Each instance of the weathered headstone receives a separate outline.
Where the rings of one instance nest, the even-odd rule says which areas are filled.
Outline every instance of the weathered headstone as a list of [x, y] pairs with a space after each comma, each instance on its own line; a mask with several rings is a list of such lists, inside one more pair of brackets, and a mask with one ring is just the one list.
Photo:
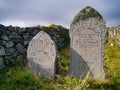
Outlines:
[[105, 32], [105, 22], [100, 14], [94, 9], [88, 6], [88, 7], [85, 8], [78, 13], [73, 20], [72, 24], [71, 25], [69, 35], [70, 33], [71, 43], [70, 48], [71, 46], [70, 55], [70, 62], [69, 71], [68, 71], [71, 76], [75, 76], [81, 78], [83, 78], [89, 75], [90, 76], [92, 76], [96, 78], [104, 78], [103, 61], [104, 50]]
[[37, 34], [36, 34], [30, 42], [27, 50], [27, 55], [29, 66], [32, 70], [41, 76], [43, 76], [49, 78], [54, 78], [55, 70], [55, 64], [56, 54], [56, 50], [54, 42], [53, 42], [48, 34], [43, 31], [41, 31]]

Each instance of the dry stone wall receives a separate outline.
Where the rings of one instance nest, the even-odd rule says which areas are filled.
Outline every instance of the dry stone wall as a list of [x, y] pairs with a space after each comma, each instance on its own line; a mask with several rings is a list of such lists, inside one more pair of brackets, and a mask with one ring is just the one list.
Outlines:
[[[68, 44], [64, 41], [67, 40], [63, 37], [61, 37], [62, 29], [61, 27], [58, 27], [57, 30], [52, 30], [44, 28], [43, 29], [36, 27], [28, 27], [24, 28], [9, 26], [0, 25], [0, 67], [15, 65], [17, 62], [24, 63], [26, 59], [26, 54], [28, 45], [30, 41], [36, 34], [42, 30], [43, 30], [50, 35], [51, 39], [56, 43], [57, 47], [63, 47]], [[69, 36], [68, 34], [68, 30], [66, 29], [67, 30], [63, 30], [67, 32], [64, 34]]]
[[120, 47], [120, 25], [119, 25], [117, 26], [116, 26], [108, 28], [107, 35], [108, 35], [107, 38], [108, 36], [107, 40], [111, 45], [112, 47], [114, 45]]

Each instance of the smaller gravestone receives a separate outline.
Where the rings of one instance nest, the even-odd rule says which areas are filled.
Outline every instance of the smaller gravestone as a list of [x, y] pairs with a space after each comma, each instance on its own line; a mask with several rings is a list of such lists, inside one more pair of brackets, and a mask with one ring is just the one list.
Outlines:
[[30, 69], [31, 69], [39, 75], [42, 76], [49, 78], [54, 78], [55, 70], [55, 64], [56, 54], [56, 50], [54, 42], [53, 42], [48, 34], [43, 31], [40, 31], [36, 36], [35, 35], [31, 41], [30, 41], [27, 52], [27, 56]]

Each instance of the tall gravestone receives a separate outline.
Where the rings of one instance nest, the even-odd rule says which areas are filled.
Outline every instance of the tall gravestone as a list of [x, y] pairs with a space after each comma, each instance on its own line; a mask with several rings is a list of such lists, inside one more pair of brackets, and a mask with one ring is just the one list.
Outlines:
[[105, 22], [100, 14], [94, 9], [88, 6], [87, 7], [83, 9], [76, 15], [71, 24], [69, 33], [71, 40], [70, 48], [71, 46], [70, 53], [70, 62], [69, 71], [68, 71], [71, 76], [75, 76], [81, 78], [83, 78], [87, 76], [87, 75], [92, 76], [96, 78], [104, 78], [103, 62], [104, 56], [104, 50], [105, 32]]
[[56, 50], [54, 42], [53, 42], [48, 34], [43, 31], [40, 31], [37, 35], [33, 37], [33, 38], [30, 42], [27, 50], [27, 54], [28, 62], [30, 69], [31, 69], [35, 72], [41, 76], [43, 76], [49, 78], [54, 78], [55, 70], [55, 64], [56, 54]]

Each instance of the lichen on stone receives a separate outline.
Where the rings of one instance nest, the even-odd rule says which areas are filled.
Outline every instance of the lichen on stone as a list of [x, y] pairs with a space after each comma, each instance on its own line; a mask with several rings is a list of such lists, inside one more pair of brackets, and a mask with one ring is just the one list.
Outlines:
[[72, 22], [72, 24], [76, 23], [78, 20], [82, 20], [90, 17], [95, 17], [99, 19], [103, 19], [100, 13], [93, 8], [89, 6], [86, 7], [79, 12], [74, 18]]

